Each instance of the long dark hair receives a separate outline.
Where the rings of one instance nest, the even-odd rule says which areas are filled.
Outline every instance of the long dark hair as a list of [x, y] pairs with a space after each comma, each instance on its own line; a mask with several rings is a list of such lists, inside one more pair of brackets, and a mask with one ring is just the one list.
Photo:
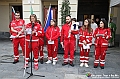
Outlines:
[[39, 20], [36, 21], [41, 25], [41, 21]]
[[35, 18], [35, 22], [37, 22], [37, 16], [35, 14], [31, 14], [30, 16], [30, 20], [31, 22], [31, 17], [34, 17]]
[[87, 20], [88, 22], [88, 26], [87, 28], [84, 24], [82, 27], [83, 31], [84, 29], [85, 31], [86, 27], [89, 33], [92, 31], [91, 27], [91, 23], [90, 19], [86, 19], [83, 21]]
[[[50, 19], [55, 23], [54, 28], [57, 27], [56, 20], [54, 19]], [[52, 26], [51, 24], [50, 26]]]
[[106, 20], [101, 20], [100, 23], [102, 21], [104, 24], [104, 28], [107, 29], [108, 28], [108, 24]]

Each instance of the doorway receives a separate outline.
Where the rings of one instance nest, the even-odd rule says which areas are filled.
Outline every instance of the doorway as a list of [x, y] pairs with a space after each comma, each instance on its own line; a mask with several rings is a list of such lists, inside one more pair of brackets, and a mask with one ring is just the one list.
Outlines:
[[23, 19], [23, 14], [22, 5], [16, 5], [11, 7], [15, 7], [14, 8], [15, 11], [19, 11], [20, 13], [20, 18]]
[[[91, 17], [91, 15], [94, 15], [94, 19], [99, 18], [99, 19], [104, 18], [108, 21], [108, 17], [109, 7], [109, 0], [78, 0], [78, 10], [77, 15], [78, 13], [77, 18], [78, 21], [83, 21], [85, 17]], [[84, 16], [84, 15], [88, 15], [89, 16]]]

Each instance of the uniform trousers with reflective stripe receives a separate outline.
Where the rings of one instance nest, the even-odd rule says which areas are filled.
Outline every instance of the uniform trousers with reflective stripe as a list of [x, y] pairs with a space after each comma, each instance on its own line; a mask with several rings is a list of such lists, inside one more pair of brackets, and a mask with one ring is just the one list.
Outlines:
[[79, 45], [80, 49], [80, 62], [83, 63], [88, 63], [89, 61], [89, 55], [90, 49], [83, 49], [83, 45]]
[[39, 43], [39, 41], [35, 41], [31, 42], [30, 41], [26, 41], [26, 47], [25, 45], [26, 49], [26, 55], [25, 53], [26, 58], [25, 56], [26, 63], [28, 66], [28, 63], [31, 51], [33, 52], [34, 58], [34, 65], [38, 65], [38, 51], [39, 47], [38, 49]]
[[100, 64], [100, 66], [104, 66], [105, 62], [105, 59], [107, 47], [103, 47], [100, 45], [99, 45], [95, 47], [95, 57], [94, 66], [98, 66], [99, 62]]
[[13, 38], [13, 43], [14, 55], [14, 60], [18, 60], [19, 58], [19, 49], [18, 51], [19, 47], [19, 43], [22, 49], [23, 57], [24, 55], [25, 49], [24, 45], [25, 47], [25, 38], [23, 37], [19, 38]]
[[48, 56], [48, 60], [58, 61], [56, 60], [58, 60], [57, 56], [58, 46], [58, 40], [56, 40], [55, 39], [54, 44], [47, 44]]
[[39, 40], [39, 54], [41, 60], [42, 58], [43, 60], [44, 56], [43, 50], [44, 44], [43, 40]]
[[[75, 40], [64, 40], [64, 61], [65, 63], [69, 61], [72, 62], [74, 60], [74, 56], [75, 46]], [[70, 56], [69, 54], [70, 52]]]

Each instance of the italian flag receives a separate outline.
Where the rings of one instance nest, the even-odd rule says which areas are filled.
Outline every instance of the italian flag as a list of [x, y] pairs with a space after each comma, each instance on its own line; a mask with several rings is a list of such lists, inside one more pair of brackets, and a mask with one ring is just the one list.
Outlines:
[[31, 14], [33, 14], [33, 9], [31, 4]]

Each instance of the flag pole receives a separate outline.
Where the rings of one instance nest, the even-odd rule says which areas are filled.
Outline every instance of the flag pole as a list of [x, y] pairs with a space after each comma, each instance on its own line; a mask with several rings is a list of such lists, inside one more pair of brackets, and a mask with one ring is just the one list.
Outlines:
[[[26, 40], [25, 43], [25, 54], [24, 61], [25, 65], [24, 70], [23, 77], [25, 77], [26, 69], [27, 69], [26, 66]], [[24, 32], [25, 36], [25, 41], [26, 39], [26, 32]], [[30, 1], [30, 6], [32, 6], [31, 1], [31, 0]], [[25, 31], [25, 30], [24, 29], [24, 31]]]

